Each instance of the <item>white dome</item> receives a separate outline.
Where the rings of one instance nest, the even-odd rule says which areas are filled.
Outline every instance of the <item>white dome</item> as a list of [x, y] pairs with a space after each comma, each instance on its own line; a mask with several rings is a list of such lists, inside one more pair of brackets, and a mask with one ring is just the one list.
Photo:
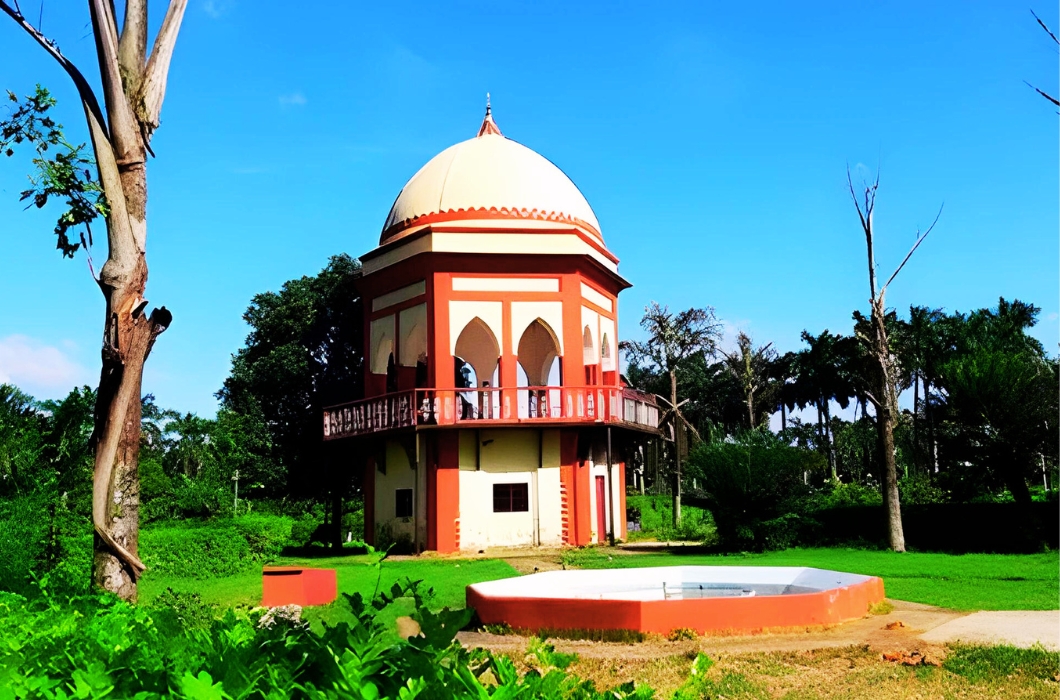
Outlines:
[[573, 182], [554, 164], [536, 152], [501, 135], [488, 112], [478, 136], [449, 147], [430, 160], [403, 187], [392, 207], [382, 231], [380, 245], [400, 238], [412, 228], [431, 223], [478, 222], [488, 221], [491, 227], [525, 228], [528, 220], [571, 224], [582, 228], [602, 242], [599, 225], [592, 208]]

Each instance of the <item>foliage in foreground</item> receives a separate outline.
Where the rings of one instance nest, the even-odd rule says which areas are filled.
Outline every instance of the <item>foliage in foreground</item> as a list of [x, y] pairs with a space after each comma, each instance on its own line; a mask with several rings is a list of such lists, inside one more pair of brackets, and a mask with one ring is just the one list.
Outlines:
[[[62, 605], [52, 596], [39, 596], [34, 602], [13, 594], [0, 594], [0, 699], [130, 697], [144, 699], [167, 697], [201, 700], [268, 698], [503, 698], [652, 698], [652, 689], [629, 683], [602, 694], [593, 684], [561, 671], [572, 659], [539, 642], [532, 669], [521, 675], [511, 660], [482, 650], [468, 651], [455, 641], [455, 633], [470, 621], [471, 610], [429, 612], [419, 582], [404, 582], [367, 602], [359, 594], [343, 595], [351, 613], [350, 621], [324, 626], [318, 634], [305, 623], [274, 612], [229, 610], [222, 618], [208, 620], [176, 605], [157, 610], [131, 606], [109, 596], [75, 598]], [[402, 598], [411, 598], [415, 607], [410, 628], [420, 630], [403, 640], [384, 625], [382, 612]]]

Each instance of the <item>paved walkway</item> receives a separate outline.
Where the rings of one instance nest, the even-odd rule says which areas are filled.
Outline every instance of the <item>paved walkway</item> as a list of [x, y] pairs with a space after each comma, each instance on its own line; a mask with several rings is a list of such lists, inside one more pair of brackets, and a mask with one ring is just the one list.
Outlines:
[[921, 640], [936, 643], [963, 642], [989, 644], [1005, 644], [1024, 648], [1039, 644], [1052, 651], [1060, 651], [1060, 611], [982, 611], [951, 620], [931, 629], [920, 635]]

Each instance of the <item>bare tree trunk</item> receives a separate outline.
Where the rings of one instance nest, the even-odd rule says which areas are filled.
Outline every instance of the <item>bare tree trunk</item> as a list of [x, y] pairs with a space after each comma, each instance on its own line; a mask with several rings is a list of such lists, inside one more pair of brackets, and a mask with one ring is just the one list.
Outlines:
[[884, 295], [882, 290], [872, 303], [873, 346], [876, 380], [875, 395], [880, 397], [876, 405], [878, 440], [881, 463], [883, 469], [882, 494], [888, 520], [888, 544], [894, 552], [904, 552], [906, 548], [901, 513], [893, 433], [896, 407], [896, 394], [890, 376], [890, 352], [885, 325]]
[[99, 183], [105, 195], [108, 256], [97, 281], [105, 299], [102, 365], [93, 432], [94, 460], [92, 515], [95, 537], [92, 584], [128, 600], [136, 599], [136, 579], [145, 568], [137, 555], [139, 502], [138, 464], [143, 366], [158, 335], [170, 325], [173, 316], [162, 306], [145, 315], [147, 212], [146, 162], [151, 136], [158, 125], [172, 56], [188, 0], [170, 0], [149, 55], [147, 0], [126, 0], [123, 26], [120, 32], [113, 2], [87, 0], [100, 76], [102, 103], [81, 71], [21, 13], [17, 3], [0, 0], [0, 9], [56, 60], [74, 83], [82, 103], [97, 167]]
[[919, 246], [931, 232], [941, 215], [941, 208], [933, 223], [922, 234], [919, 230], [915, 243], [902, 261], [884, 284], [877, 288], [873, 222], [875, 199], [879, 184], [878, 172], [875, 182], [865, 187], [862, 201], [858, 200], [848, 168], [848, 186], [860, 220], [866, 242], [868, 275], [871, 311], [871, 338], [867, 340], [874, 367], [873, 395], [867, 396], [876, 408], [879, 452], [883, 469], [883, 498], [888, 520], [888, 537], [890, 547], [897, 552], [905, 552], [905, 542], [901, 516], [893, 433], [897, 410], [897, 395], [891, 372], [892, 363], [885, 323], [886, 314], [885, 297], [887, 289]]

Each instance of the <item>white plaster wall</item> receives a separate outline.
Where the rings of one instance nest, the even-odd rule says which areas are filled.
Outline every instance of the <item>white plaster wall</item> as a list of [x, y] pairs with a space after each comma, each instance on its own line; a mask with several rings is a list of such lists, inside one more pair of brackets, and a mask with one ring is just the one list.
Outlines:
[[585, 326], [589, 328], [593, 343], [593, 347], [591, 352], [584, 352], [584, 342], [583, 345], [583, 363], [587, 365], [597, 364], [599, 362], [600, 342], [600, 318], [598, 313], [582, 305], [581, 310], [581, 327], [584, 331]]
[[[460, 443], [460, 521], [462, 549], [475, 550], [499, 546], [531, 546], [538, 543], [559, 545], [562, 541], [560, 487], [559, 430], [538, 431], [520, 430], [479, 430], [479, 470], [475, 465], [475, 431], [462, 431]], [[529, 511], [517, 513], [493, 513], [493, 485], [501, 483], [524, 483], [528, 485]], [[538, 469], [539, 458], [544, 466]]]
[[420, 281], [378, 297], [372, 300], [372, 311], [374, 312], [416, 297], [425, 294], [425, 280]]
[[613, 311], [613, 305], [611, 299], [586, 283], [582, 282], [580, 286], [582, 297], [602, 308], [608, 311]]
[[427, 352], [427, 321], [426, 304], [422, 304], [399, 311], [398, 316], [398, 329], [401, 335], [401, 341], [399, 345], [400, 365], [406, 367], [415, 367], [420, 357], [426, 358]]
[[377, 470], [375, 477], [375, 517], [377, 532], [380, 526], [389, 526], [393, 537], [407, 536], [411, 542], [415, 540], [415, 527], [414, 518], [396, 518], [396, 489], [413, 488], [413, 512], [416, 513], [416, 507], [420, 499], [416, 489], [417, 473], [410, 467], [407, 455], [400, 443], [393, 441], [388, 441], [385, 448], [386, 474]]
[[[599, 320], [600, 324], [601, 361], [602, 371], [614, 371], [616, 367], [617, 350], [616, 345], [616, 335], [615, 322], [611, 319], [601, 316]], [[602, 347], [605, 339], [609, 348], [610, 357], [603, 357], [603, 351]]]
[[370, 372], [376, 374], [386, 374], [389, 356], [394, 351], [395, 325], [395, 316], [391, 314], [372, 321], [370, 325]]
[[563, 310], [561, 301], [543, 301], [539, 302], [511, 302], [511, 317], [512, 327], [511, 348], [517, 349], [521, 338], [525, 330], [535, 319], [540, 318], [547, 323], [556, 337], [559, 347], [559, 354], [564, 355], [563, 326]]
[[457, 291], [490, 291], [513, 292], [559, 292], [559, 278], [510, 278], [488, 277], [453, 277], [452, 282], [452, 290]]
[[471, 320], [477, 316], [483, 321], [493, 334], [500, 347], [503, 336], [502, 315], [502, 301], [449, 301], [449, 308], [449, 341], [451, 354], [455, 354], [457, 341], [464, 328]]

